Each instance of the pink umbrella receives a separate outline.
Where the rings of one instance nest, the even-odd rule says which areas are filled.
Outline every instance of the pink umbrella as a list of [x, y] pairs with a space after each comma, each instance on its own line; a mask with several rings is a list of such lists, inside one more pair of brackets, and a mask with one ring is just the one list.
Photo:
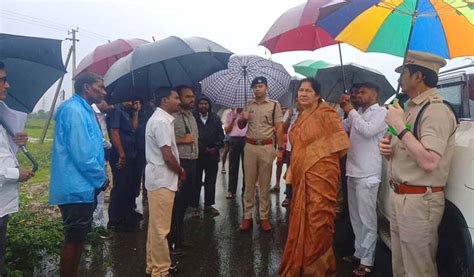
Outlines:
[[272, 54], [289, 51], [306, 50], [312, 51], [316, 49], [335, 44], [337, 43], [325, 30], [315, 25], [318, 19], [323, 17], [346, 2], [343, 0], [311, 0], [306, 3], [301, 4], [287, 11], [274, 23], [260, 43], [268, 49]]
[[74, 78], [79, 74], [83, 72], [93, 72], [103, 77], [112, 64], [122, 57], [125, 56], [139, 46], [150, 42], [142, 39], [118, 39], [111, 42], [101, 45], [96, 48], [90, 53], [82, 59], [77, 68]]

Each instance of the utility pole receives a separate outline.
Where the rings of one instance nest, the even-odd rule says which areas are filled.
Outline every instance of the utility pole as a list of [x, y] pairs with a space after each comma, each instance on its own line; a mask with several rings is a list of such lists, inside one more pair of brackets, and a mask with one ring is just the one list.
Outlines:
[[[60, 79], [57, 87], [56, 90], [54, 98], [50, 108], [48, 118], [43, 128], [43, 130], [42, 134], [40, 138], [40, 144], [43, 144], [53, 115], [55, 108], [56, 103], [61, 89], [65, 74]], [[68, 31], [68, 34], [72, 34], [73, 38], [66, 38], [66, 40], [71, 40], [72, 44], [70, 48], [66, 59], [65, 66], [67, 68], [73, 52], [75, 53], [75, 42], [78, 41], [75, 37], [76, 32], [78, 32], [78, 28], [77, 30], [72, 29], [74, 30]], [[75, 66], [73, 66], [73, 75], [74, 77]], [[73, 91], [74, 93], [74, 88]]]
[[72, 38], [66, 38], [66, 40], [68, 40], [72, 41], [72, 47], [71, 45], [72, 55], [72, 80], [72, 93], [74, 93], [74, 79], [76, 72], [76, 42], [80, 42], [78, 41], [80, 40], [76, 39], [76, 33], [79, 32], [79, 28], [78, 27], [75, 29], [70, 29], [72, 30], [68, 31], [68, 35], [72, 35]]

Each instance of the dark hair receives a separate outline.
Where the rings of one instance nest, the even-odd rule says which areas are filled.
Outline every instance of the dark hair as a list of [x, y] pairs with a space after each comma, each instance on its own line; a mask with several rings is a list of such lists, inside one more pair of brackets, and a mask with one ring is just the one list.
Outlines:
[[348, 90], [351, 91], [355, 89], [359, 89], [361, 87], [361, 83], [353, 83], [350, 89]]
[[5, 69], [5, 64], [4, 63], [0, 61], [0, 70]]
[[430, 69], [418, 65], [412, 64], [408, 64], [404, 66], [409, 71], [410, 75], [411, 76], [417, 72], [421, 73], [423, 77], [423, 81], [425, 85], [431, 88], [433, 88], [437, 86], [438, 82], [438, 74], [434, 71]]
[[178, 86], [173, 89], [173, 90], [177, 92], [180, 97], [181, 97], [181, 95], [185, 89], [190, 89], [195, 95], [195, 89], [193, 87], [186, 85], [180, 85], [182, 86]]
[[[309, 77], [310, 78], [305, 78], [301, 80], [300, 81], [298, 85], [298, 91], [304, 82], [306, 82], [310, 83], [311, 86], [314, 91], [315, 91], [316, 95], [319, 95], [320, 97], [321, 86], [321, 85], [315, 78]], [[322, 97], [319, 98], [319, 102], [322, 102]]]
[[155, 98], [155, 104], [158, 108], [160, 106], [163, 98], [169, 97], [172, 93], [172, 91], [175, 91], [175, 89], [168, 87], [159, 87], [155, 90], [154, 94]]
[[365, 87], [366, 88], [372, 89], [378, 94], [379, 94], [381, 87], [380, 89], [380, 85], [374, 82], [368, 81], [360, 83], [359, 84], [359, 88]]
[[84, 72], [82, 73], [81, 73], [75, 78], [74, 87], [76, 93], [80, 93], [83, 91], [85, 83], [90, 85], [100, 80], [102, 80], [104, 79], [100, 76], [94, 73], [90, 72]]

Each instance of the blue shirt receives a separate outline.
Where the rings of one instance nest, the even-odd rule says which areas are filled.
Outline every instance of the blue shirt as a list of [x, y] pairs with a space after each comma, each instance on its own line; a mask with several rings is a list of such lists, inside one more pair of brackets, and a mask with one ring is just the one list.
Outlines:
[[94, 202], [95, 194], [97, 189], [101, 188], [106, 179], [105, 163], [103, 145], [102, 141], [103, 137], [93, 110], [91, 106], [79, 95], [75, 95], [65, 102], [59, 107], [55, 117], [56, 122], [52, 155], [49, 203], [55, 205], [74, 203], [90, 203]]
[[[121, 143], [127, 159], [133, 159], [137, 157], [137, 139], [136, 132], [133, 126], [133, 112], [129, 110], [125, 110], [122, 104], [118, 104], [115, 108], [113, 112], [107, 115], [107, 125], [109, 133], [109, 137], [111, 137], [111, 129], [119, 129]], [[118, 153], [117, 149], [113, 146], [112, 150]]]

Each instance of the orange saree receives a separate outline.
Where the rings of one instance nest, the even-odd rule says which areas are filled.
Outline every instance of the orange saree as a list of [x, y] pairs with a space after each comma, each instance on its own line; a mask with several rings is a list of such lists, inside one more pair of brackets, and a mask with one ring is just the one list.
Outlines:
[[293, 276], [336, 276], [336, 262], [332, 247], [335, 222], [335, 213], [340, 175], [339, 158], [345, 154], [350, 145], [349, 140], [344, 130], [341, 122], [335, 110], [324, 102], [312, 110], [306, 110], [302, 113], [293, 126], [290, 133], [290, 140], [293, 146], [291, 160], [291, 165], [287, 176], [293, 188], [293, 194], [291, 205], [288, 237], [278, 275], [288, 277]]

